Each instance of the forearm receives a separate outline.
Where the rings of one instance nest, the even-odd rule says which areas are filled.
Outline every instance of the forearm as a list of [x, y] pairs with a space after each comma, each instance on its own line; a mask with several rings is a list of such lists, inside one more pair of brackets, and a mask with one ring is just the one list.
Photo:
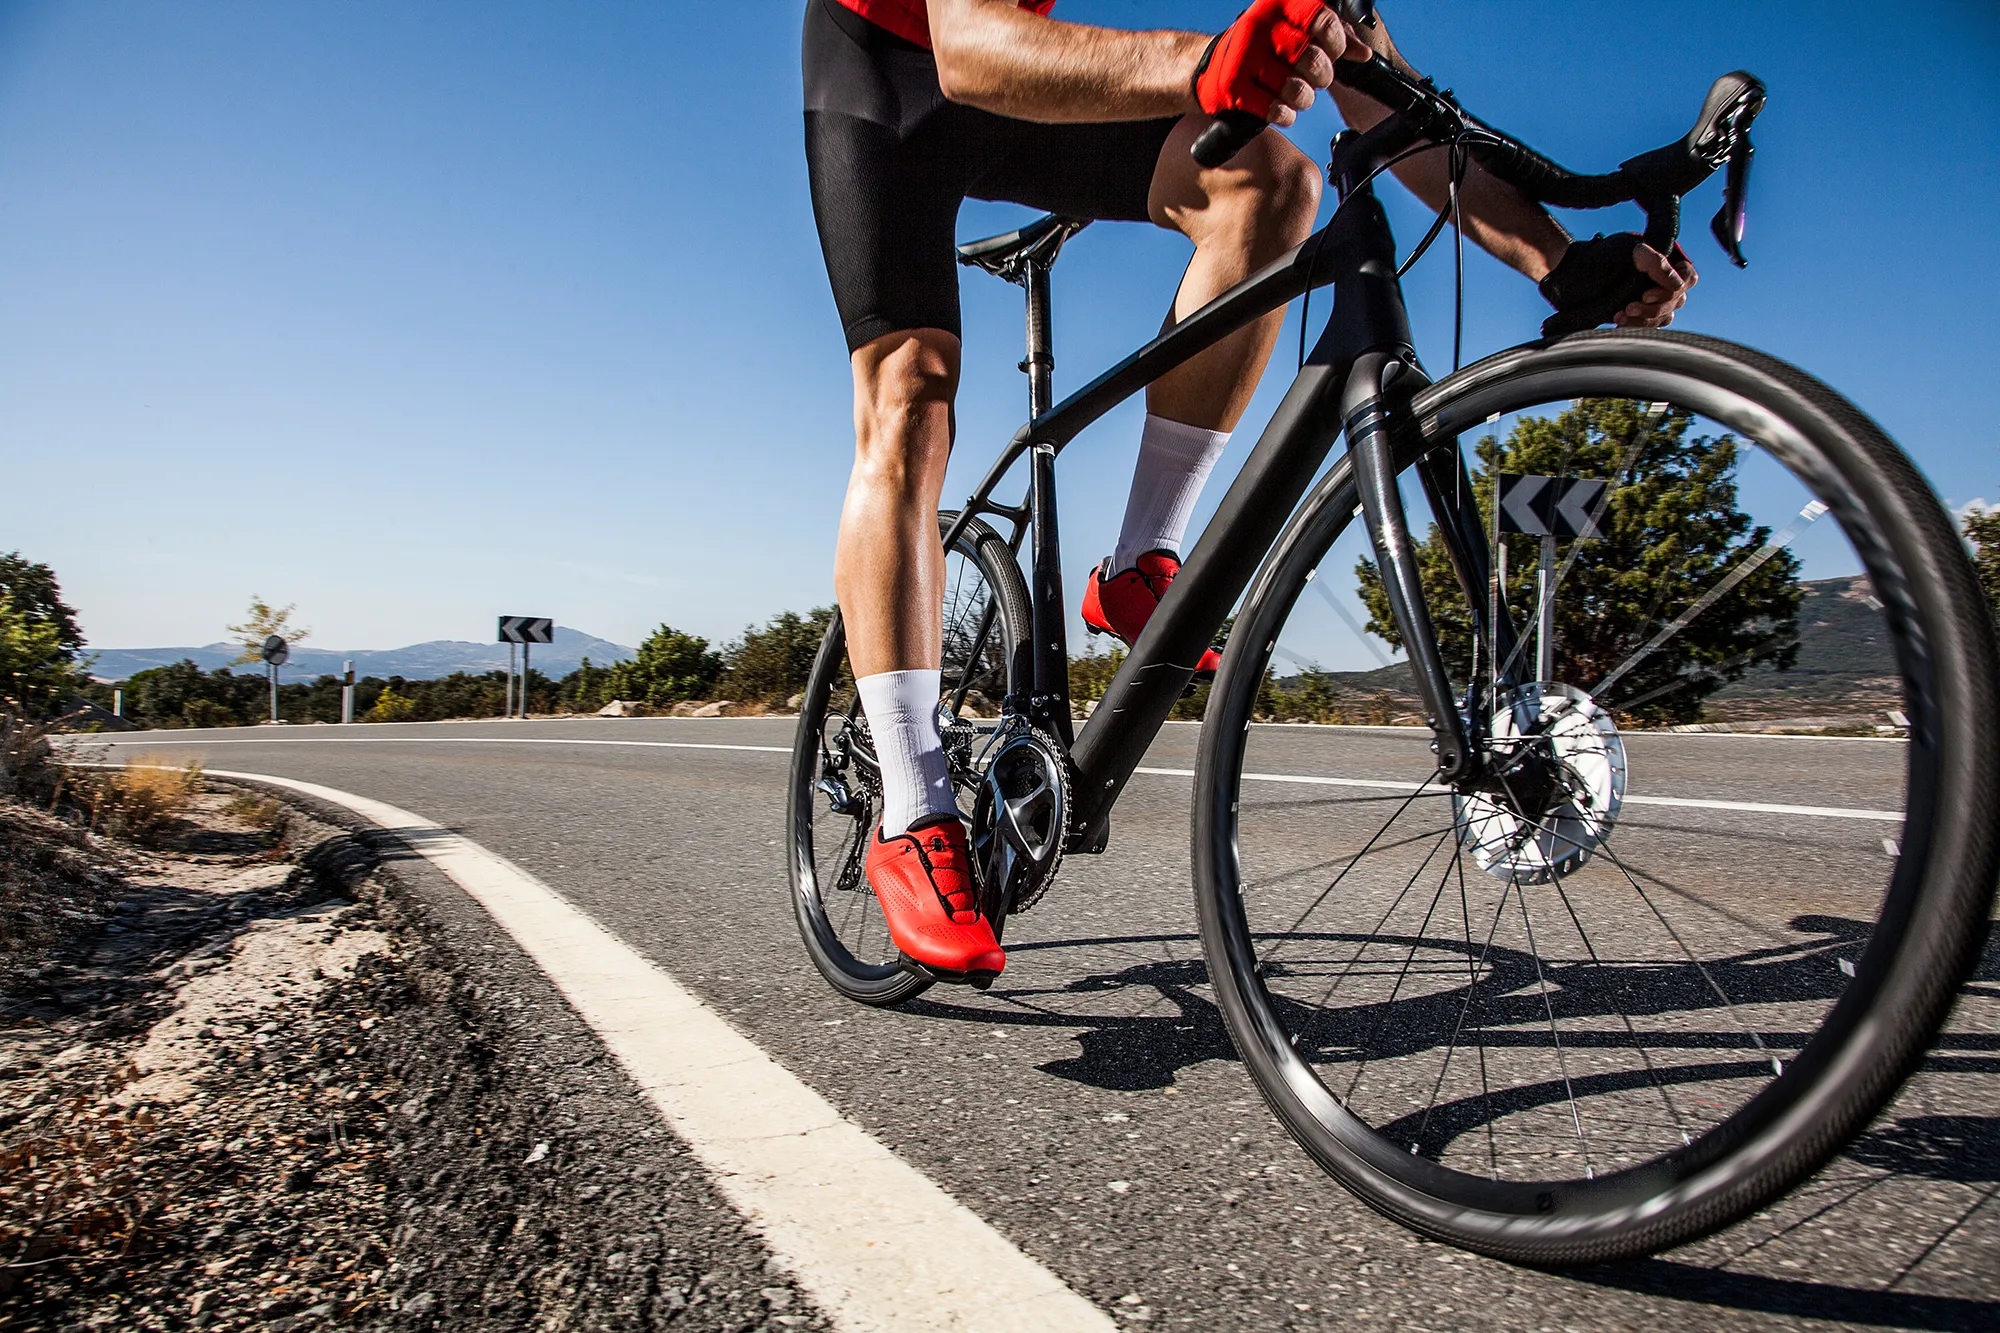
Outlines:
[[929, 0], [932, 40], [942, 89], [949, 99], [1015, 118], [1052, 122], [1130, 120], [1178, 115], [1195, 109], [1190, 90], [1193, 70], [1210, 38], [1200, 34], [1165, 31], [1129, 32], [1054, 21], [1023, 11], [1011, 0]]
[[[1475, 163], [1470, 163], [1460, 187], [1459, 207], [1465, 235], [1482, 248], [1538, 283], [1559, 261], [1571, 238], [1546, 210]], [[1449, 152], [1440, 149], [1415, 154], [1391, 169], [1401, 182], [1433, 209], [1444, 209], [1450, 198]], [[1387, 108], [1338, 82], [1330, 90], [1349, 126], [1365, 131], [1389, 116]], [[1385, 25], [1379, 22], [1373, 31], [1365, 34], [1375, 51], [1407, 74], [1416, 75], [1396, 49]]]

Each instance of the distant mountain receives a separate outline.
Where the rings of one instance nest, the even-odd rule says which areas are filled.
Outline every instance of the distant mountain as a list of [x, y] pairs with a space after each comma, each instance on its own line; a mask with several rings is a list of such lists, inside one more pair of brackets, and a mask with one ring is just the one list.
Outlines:
[[[295, 648], [284, 670], [285, 678], [299, 682], [323, 674], [338, 674], [346, 661], [352, 659], [358, 676], [433, 679], [461, 671], [471, 673], [505, 669], [509, 660], [507, 644], [436, 640], [390, 650], [333, 651], [303, 646]], [[217, 643], [199, 647], [96, 650], [92, 674], [103, 680], [121, 680], [143, 670], [190, 659], [205, 670], [227, 665], [241, 652], [235, 644]], [[596, 665], [607, 665], [634, 657], [634, 649], [558, 625], [553, 644], [533, 646], [532, 666], [548, 676], [559, 677], [575, 670], [586, 656]], [[261, 663], [234, 666], [236, 671], [261, 671]]]
[[1901, 707], [1901, 680], [1871, 586], [1865, 575], [1803, 582], [1805, 597], [1799, 612], [1799, 652], [1796, 665], [1784, 672], [1760, 665], [1705, 700], [1705, 720], [1740, 721], [1810, 715], [1852, 716], [1870, 722], [1883, 722], [1887, 710]]

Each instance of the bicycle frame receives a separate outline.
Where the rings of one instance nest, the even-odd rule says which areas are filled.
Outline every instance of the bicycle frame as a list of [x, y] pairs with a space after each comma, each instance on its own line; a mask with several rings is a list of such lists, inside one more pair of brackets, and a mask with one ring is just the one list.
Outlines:
[[[1324, 229], [1053, 406], [1048, 405], [1053, 358], [1048, 343], [1047, 264], [1027, 271], [1031, 420], [1019, 430], [966, 503], [945, 540], [947, 548], [974, 515], [991, 514], [1012, 522], [1014, 549], [1031, 533], [1032, 688], [1004, 706], [1069, 743], [1071, 739], [1064, 602], [1055, 516], [1055, 459], [1079, 432], [1160, 376], [1306, 291], [1331, 284], [1334, 308], [1314, 348], [1153, 616], [1070, 747], [1076, 776], [1070, 851], [1102, 851], [1112, 807], [1190, 680], [1196, 665], [1342, 434], [1346, 434], [1377, 563], [1412, 664], [1443, 781], [1472, 777], [1479, 756], [1438, 654], [1393, 461], [1399, 409], [1427, 381], [1413, 346], [1388, 218], [1370, 185], [1375, 135], [1340, 144], [1334, 168], [1343, 203]], [[1512, 624], [1484, 625], [1490, 551], [1461, 457], [1419, 463], [1425, 491], [1478, 622], [1477, 640], [1491, 643], [1500, 664], [1514, 656]], [[997, 503], [991, 493], [1024, 455], [1030, 458], [1029, 494], [1021, 506]]]

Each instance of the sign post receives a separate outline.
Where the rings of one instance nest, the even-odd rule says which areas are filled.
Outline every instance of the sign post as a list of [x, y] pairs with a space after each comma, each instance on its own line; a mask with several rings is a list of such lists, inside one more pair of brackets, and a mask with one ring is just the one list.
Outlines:
[[279, 670], [289, 657], [289, 645], [281, 635], [271, 634], [266, 637], [260, 649], [260, 655], [267, 665], [270, 695], [270, 723], [279, 724]]
[[[1599, 525], [1608, 503], [1608, 483], [1601, 479], [1499, 474], [1495, 515], [1497, 531], [1540, 536], [1537, 588], [1537, 679], [1544, 682], [1554, 680], [1556, 635], [1554, 601], [1558, 574], [1556, 566], [1556, 538], [1593, 539], [1601, 536]], [[1505, 546], [1499, 550], [1501, 594], [1504, 598]]]
[[[498, 627], [498, 641], [510, 644], [509, 716], [527, 717], [530, 662], [530, 645], [537, 643], [548, 644], [553, 642], [553, 622], [551, 618], [515, 616], [500, 616]], [[514, 644], [520, 645], [520, 683], [517, 695], [512, 686]], [[518, 713], [514, 710], [518, 698]]]

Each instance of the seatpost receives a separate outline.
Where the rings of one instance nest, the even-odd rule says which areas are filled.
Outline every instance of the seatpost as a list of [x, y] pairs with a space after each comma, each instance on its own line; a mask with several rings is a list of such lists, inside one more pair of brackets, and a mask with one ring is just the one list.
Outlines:
[[1026, 263], [1021, 281], [1026, 293], [1026, 356], [1019, 368], [1029, 377], [1029, 414], [1031, 420], [1045, 413], [1053, 403], [1052, 379], [1054, 365], [1051, 328], [1050, 263], [1031, 260]]
[[[1066, 628], [1057, 517], [1054, 446], [1044, 440], [1031, 445], [1032, 567], [1032, 620], [1035, 638], [1032, 694], [1029, 717], [1067, 745], [1074, 739], [1067, 704], [1067, 671]], [[1051, 332], [1050, 262], [1030, 259], [1021, 277], [1027, 300], [1026, 357], [1020, 367], [1029, 377], [1030, 421], [1047, 412], [1053, 401], [1052, 379], [1054, 363]]]

